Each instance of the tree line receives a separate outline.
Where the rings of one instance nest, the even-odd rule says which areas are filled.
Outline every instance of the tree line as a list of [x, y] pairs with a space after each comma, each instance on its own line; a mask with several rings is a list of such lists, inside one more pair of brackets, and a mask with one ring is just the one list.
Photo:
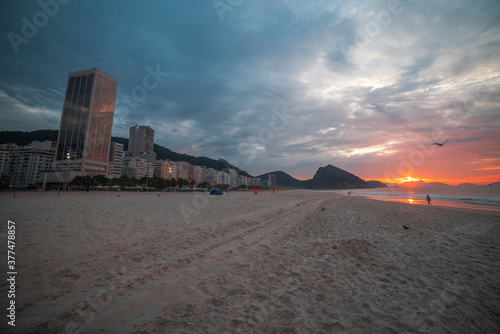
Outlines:
[[160, 190], [172, 188], [177, 188], [194, 187], [210, 189], [214, 187], [226, 189], [228, 185], [213, 185], [208, 182], [202, 182], [197, 185], [194, 180], [190, 182], [187, 180], [182, 178], [174, 179], [166, 179], [154, 176], [155, 177], [143, 177], [139, 179], [125, 175], [118, 178], [110, 179], [103, 175], [98, 175], [94, 176], [76, 176], [71, 183], [73, 187], [78, 187], [84, 189], [91, 189], [95, 187], [109, 187], [118, 186], [122, 188], [129, 187], [155, 188], [155, 190]]

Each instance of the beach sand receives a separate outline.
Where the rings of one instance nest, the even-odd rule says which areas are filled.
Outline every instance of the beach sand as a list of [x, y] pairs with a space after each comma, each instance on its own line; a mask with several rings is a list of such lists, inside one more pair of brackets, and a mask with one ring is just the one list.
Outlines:
[[[16, 327], [8, 326], [5, 311], [0, 321], [0, 332], [15, 333], [411, 333], [500, 333], [500, 218], [498, 213], [377, 201], [353, 196], [305, 191], [287, 191], [274, 194], [270, 192], [231, 192], [226, 197], [187, 193], [60, 193], [46, 193], [43, 198], [37, 193], [0, 194], [1, 223], [0, 250], [7, 254], [7, 219], [16, 223]], [[8, 286], [4, 277], [0, 285], [1, 307], [6, 311]], [[8, 256], [4, 256], [1, 268], [6, 278]]]

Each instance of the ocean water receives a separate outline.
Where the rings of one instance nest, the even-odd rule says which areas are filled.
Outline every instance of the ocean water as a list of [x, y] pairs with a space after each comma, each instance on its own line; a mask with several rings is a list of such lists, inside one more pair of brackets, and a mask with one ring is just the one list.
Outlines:
[[403, 187], [373, 188], [367, 189], [341, 190], [337, 190], [333, 191], [346, 194], [350, 191], [353, 196], [362, 196], [373, 199], [388, 201], [394, 201], [407, 203], [411, 205], [427, 205], [426, 196], [430, 196], [432, 205], [494, 211], [500, 212], [500, 185], [487, 186], [485, 185], [472, 185], [446, 186], [441, 186]]

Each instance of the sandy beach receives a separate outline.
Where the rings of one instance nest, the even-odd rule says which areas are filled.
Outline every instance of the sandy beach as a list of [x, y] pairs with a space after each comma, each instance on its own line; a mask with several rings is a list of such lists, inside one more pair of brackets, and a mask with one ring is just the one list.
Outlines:
[[[14, 199], [9, 193], [0, 193], [1, 225], [0, 247], [4, 254], [0, 292], [4, 314], [0, 323], [0, 331], [7, 333], [500, 333], [500, 216], [494, 212], [393, 203], [337, 194], [303, 191], [287, 191], [274, 194], [270, 192], [231, 192], [227, 197], [188, 193], [96, 193], [77, 192], [56, 194], [18, 193]], [[15, 327], [8, 325], [7, 311], [9, 286], [6, 282], [8, 219], [16, 223], [16, 260]]]

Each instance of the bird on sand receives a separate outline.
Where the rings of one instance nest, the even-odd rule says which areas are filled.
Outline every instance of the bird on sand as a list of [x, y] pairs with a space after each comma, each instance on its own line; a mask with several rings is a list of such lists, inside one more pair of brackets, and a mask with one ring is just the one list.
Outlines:
[[410, 227], [406, 227], [408, 226], [403, 225], [404, 229], [410, 229]]
[[442, 143], [438, 143], [436, 142], [431, 145], [436, 145], [440, 147], [441, 147], [447, 142], [449, 141], [445, 141]]

